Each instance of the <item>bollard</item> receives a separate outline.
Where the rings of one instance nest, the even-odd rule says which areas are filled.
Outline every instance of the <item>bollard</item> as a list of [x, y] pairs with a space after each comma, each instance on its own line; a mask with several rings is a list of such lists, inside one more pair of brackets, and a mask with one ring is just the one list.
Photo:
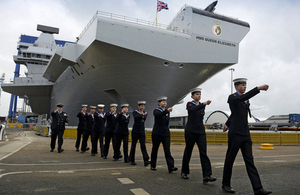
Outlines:
[[260, 145], [262, 145], [263, 146], [259, 148], [263, 149], [275, 149], [271, 146], [273, 146], [273, 144], [265, 143]]
[[3, 140], [4, 131], [5, 127], [2, 123], [0, 126], [0, 140]]

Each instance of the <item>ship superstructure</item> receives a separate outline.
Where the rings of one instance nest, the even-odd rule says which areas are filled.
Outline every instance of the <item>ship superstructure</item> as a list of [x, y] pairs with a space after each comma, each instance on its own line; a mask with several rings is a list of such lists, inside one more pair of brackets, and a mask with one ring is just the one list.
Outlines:
[[[238, 62], [239, 44], [250, 29], [249, 23], [189, 6], [184, 6], [168, 26], [156, 25], [150, 22], [102, 12], [97, 12], [79, 37], [76, 43], [67, 43], [62, 47], [57, 47], [43, 73], [46, 83], [53, 83], [45, 95], [45, 101], [53, 110], [58, 102], [65, 105], [64, 109], [69, 115], [71, 125], [77, 125], [76, 113], [80, 110], [81, 104], [96, 105], [103, 102], [108, 107], [111, 102], [120, 103], [130, 103], [129, 112], [137, 108], [137, 101], [142, 100], [147, 101], [148, 118], [146, 122], [146, 127], [152, 127], [153, 123], [152, 110], [157, 107], [157, 96], [168, 96], [168, 105], [172, 106], [179, 102], [187, 94], [191, 88], [198, 86], [215, 74], [225, 68]], [[29, 97], [31, 104], [35, 103]], [[32, 112], [36, 112], [33, 105]], [[9, 88], [3, 88], [6, 92]]]
[[[50, 110], [50, 95], [52, 90], [53, 82], [49, 81], [43, 77], [43, 74], [47, 66], [47, 65], [57, 48], [63, 47], [66, 42], [67, 41], [55, 40], [53, 34], [58, 34], [59, 30], [60, 29], [52, 27], [41, 25], [37, 25], [37, 30], [42, 32], [39, 37], [25, 35], [21, 35], [18, 44], [18, 55], [14, 55], [13, 58], [16, 64], [15, 77], [11, 84], [3, 84], [2, 88], [6, 91], [13, 94], [25, 99], [26, 103], [30, 105], [32, 110], [36, 113], [41, 114], [48, 114]], [[8, 117], [9, 119], [16, 114], [16, 100], [10, 102], [10, 112]], [[19, 77], [20, 65], [25, 65], [28, 71], [25, 73], [26, 77]], [[13, 103], [15, 107], [13, 113], [11, 113], [13, 105]]]

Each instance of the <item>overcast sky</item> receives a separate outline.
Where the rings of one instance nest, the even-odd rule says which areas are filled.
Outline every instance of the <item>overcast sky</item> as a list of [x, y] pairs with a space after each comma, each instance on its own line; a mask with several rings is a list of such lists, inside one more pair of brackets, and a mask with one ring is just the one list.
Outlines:
[[[257, 117], [266, 118], [273, 115], [300, 113], [300, 94], [299, 90], [300, 62], [300, 27], [300, 0], [250, 0], [246, 1], [236, 0], [219, 0], [215, 13], [240, 19], [250, 24], [250, 31], [242, 41], [240, 45], [239, 62], [231, 67], [225, 69], [201, 85], [203, 102], [209, 99], [213, 102], [207, 107], [206, 111], [222, 110], [228, 112], [227, 98], [231, 91], [231, 80], [229, 68], [234, 68], [233, 78], [242, 77], [248, 78], [247, 86], [249, 90], [258, 85], [269, 84], [270, 88], [267, 92], [262, 92], [251, 100], [252, 114]], [[60, 28], [59, 34], [55, 35], [55, 39], [71, 41], [75, 42], [76, 38], [81, 32], [97, 10], [141, 19], [154, 22], [156, 14], [156, 0], [113, 0], [107, 1], [99, 0], [1, 0], [0, 5], [0, 74], [6, 73], [5, 82], [9, 82], [13, 77], [15, 66], [12, 56], [17, 54], [17, 43], [21, 34], [39, 36], [40, 32], [36, 30], [37, 23]], [[203, 9], [210, 4], [213, 0], [165, 0], [170, 10], [162, 10], [158, 15], [158, 23], [168, 24], [184, 4], [190, 5]], [[10, 98], [10, 94], [1, 91], [1, 99], [0, 116], [7, 116]], [[189, 94], [183, 104], [174, 106], [173, 115], [185, 114], [185, 103], [191, 99]], [[21, 67], [21, 76], [24, 76], [25, 68]], [[23, 107], [19, 103], [18, 108]]]

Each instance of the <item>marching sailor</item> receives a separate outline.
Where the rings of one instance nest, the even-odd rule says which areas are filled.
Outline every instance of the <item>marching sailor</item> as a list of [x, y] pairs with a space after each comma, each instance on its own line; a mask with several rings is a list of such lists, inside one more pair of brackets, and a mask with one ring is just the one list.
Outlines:
[[174, 166], [174, 160], [172, 156], [171, 157], [170, 146], [170, 135], [169, 124], [170, 112], [172, 111], [172, 107], [168, 108], [169, 109], [166, 108], [167, 104], [167, 97], [159, 97], [158, 99], [157, 97], [159, 107], [154, 110], [153, 114], [155, 118], [154, 126], [152, 132], [152, 142], [151, 163], [151, 169], [152, 171], [156, 171], [156, 167], [158, 148], [159, 150], [160, 143], [162, 143], [164, 150], [165, 156], [167, 163], [169, 173], [171, 173], [178, 170], [178, 168]]
[[121, 141], [123, 141], [123, 142], [124, 162], [127, 163], [129, 162], [128, 155], [128, 133], [129, 135], [128, 124], [130, 119], [130, 115], [127, 113], [128, 111], [129, 104], [121, 104], [121, 112], [117, 114], [117, 124], [114, 136], [115, 136], [115, 140], [114, 153], [113, 160], [116, 161], [120, 158], [120, 151]]
[[51, 148], [50, 152], [54, 152], [53, 151], [55, 147], [56, 139], [57, 136], [58, 138], [58, 153], [60, 153], [64, 151], [65, 150], [61, 148], [63, 144], [63, 136], [65, 128], [65, 123], [68, 123], [69, 121], [67, 114], [67, 113], [62, 111], [63, 106], [64, 105], [60, 103], [58, 104], [57, 105], [57, 109], [51, 113], [52, 119], [51, 129], [52, 131], [51, 138], [51, 142], [50, 146]]
[[105, 128], [105, 113], [103, 112], [105, 104], [98, 104], [98, 111], [96, 111], [95, 116], [95, 122], [94, 124], [92, 138], [93, 138], [92, 145], [92, 150], [91, 155], [94, 156], [97, 154], [97, 149], [98, 141], [99, 139], [101, 157], [103, 157], [103, 149], [104, 151], [103, 142], [103, 136]]
[[[112, 138], [112, 145], [114, 149], [114, 142], [115, 144], [114, 136], [114, 132], [116, 128], [117, 120], [116, 118], [117, 114], [117, 112], [116, 114], [118, 104], [114, 103], [113, 103], [111, 104], [110, 105], [110, 109], [111, 111], [106, 113], [105, 117], [107, 122], [106, 121], [105, 136], [105, 142], [103, 155], [103, 159], [107, 159], [107, 157], [109, 150], [110, 142]], [[119, 158], [123, 157], [120, 154]]]
[[129, 157], [130, 159], [131, 165], [136, 165], [135, 158], [135, 153], [137, 141], [139, 140], [144, 162], [144, 166], [146, 166], [150, 164], [149, 157], [146, 149], [145, 138], [145, 121], [147, 117], [147, 113], [145, 110], [144, 112], [146, 101], [138, 101], [138, 109], [133, 112], [134, 122], [132, 130], [132, 135], [131, 133], [132, 139], [131, 148]]
[[186, 124], [185, 131], [185, 138], [186, 146], [184, 152], [182, 163], [181, 177], [185, 179], [189, 179], [188, 174], [190, 173], [189, 164], [192, 153], [195, 143], [197, 144], [200, 156], [201, 168], [202, 166], [203, 183], [212, 182], [216, 181], [216, 178], [211, 177], [212, 173], [211, 163], [207, 155], [207, 145], [205, 129], [203, 123], [203, 119], [205, 112], [205, 107], [212, 102], [208, 100], [202, 103], [200, 102], [201, 96], [201, 88], [195, 88], [190, 91], [191, 93], [192, 101], [187, 103], [186, 108], [188, 112], [188, 120]]
[[222, 188], [225, 191], [229, 193], [235, 193], [235, 190], [231, 186], [231, 182], [232, 168], [237, 154], [240, 148], [242, 153], [245, 163], [248, 175], [250, 179], [255, 195], [264, 195], [272, 193], [271, 191], [265, 190], [262, 186], [260, 178], [257, 170], [255, 166], [252, 151], [252, 142], [249, 129], [248, 122], [248, 112], [251, 117], [249, 99], [260, 93], [261, 90], [267, 91], [269, 87], [268, 85], [263, 85], [254, 88], [246, 93], [246, 78], [239, 78], [233, 80], [236, 91], [236, 93], [229, 95], [228, 99], [228, 103], [231, 111], [231, 114], [222, 130], [225, 132], [229, 129], [228, 136], [228, 147], [225, 160], [223, 173]]
[[76, 151], [79, 152], [79, 149], [81, 138], [82, 137], [85, 126], [86, 120], [86, 114], [87, 106], [89, 105], [84, 104], [83, 106], [82, 104], [82, 109], [77, 115], [77, 116], [79, 119], [79, 121], [77, 129], [77, 137], [75, 145]]
[[93, 138], [92, 136], [92, 132], [95, 121], [96, 114], [95, 113], [96, 106], [90, 106], [90, 114], [89, 112], [86, 116], [86, 123], [85, 128], [83, 134], [83, 138], [81, 148], [81, 152], [79, 153], [83, 153], [88, 150], [89, 150], [89, 147], [87, 147], [87, 142], [89, 137], [91, 137], [91, 145], [92, 143]]

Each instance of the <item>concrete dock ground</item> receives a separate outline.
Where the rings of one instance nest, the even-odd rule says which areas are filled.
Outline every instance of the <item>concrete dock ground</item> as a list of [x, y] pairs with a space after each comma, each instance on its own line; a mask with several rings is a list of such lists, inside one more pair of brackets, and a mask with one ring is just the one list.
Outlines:
[[[110, 195], [114, 194], [129, 195], [145, 195], [149, 194], [154, 195], [166, 194], [179, 195], [193, 194], [218, 195], [223, 195], [228, 194], [222, 191], [221, 186], [223, 167], [227, 145], [208, 145], [208, 155], [210, 158], [214, 177], [218, 179], [216, 182], [205, 185], [202, 182], [202, 174], [198, 150], [195, 146], [190, 164], [191, 171], [190, 179], [185, 180], [180, 177], [180, 172], [183, 153], [185, 144], [171, 144], [171, 153], [175, 160], [175, 165], [179, 170], [170, 174], [167, 169], [162, 146], [160, 147], [158, 156], [157, 171], [151, 171], [149, 166], [144, 168], [141, 152], [138, 143], [136, 154], [136, 166], [125, 163], [121, 159], [116, 162], [112, 162], [112, 147], [110, 147], [110, 151], [107, 159], [102, 159], [98, 153], [96, 156], [91, 156], [90, 151], [83, 154], [75, 151], [75, 139], [64, 139], [63, 148], [64, 152], [58, 154], [57, 149], [53, 152], [50, 152], [50, 137], [43, 137], [35, 135], [33, 131], [28, 131], [22, 132], [15, 129], [6, 129], [7, 135], [3, 141], [0, 141], [0, 194], [70, 194], [74, 195], [85, 194], [97, 194]], [[263, 185], [265, 189], [272, 190], [274, 195], [300, 194], [300, 145], [280, 146], [274, 146], [275, 150], [264, 150], [260, 149], [260, 145], [253, 145], [253, 151], [255, 164], [259, 172]], [[254, 194], [245, 167], [241, 154], [239, 153], [234, 164], [232, 180], [232, 187], [236, 190], [236, 194], [243, 195]], [[152, 143], [147, 143], [147, 149], [149, 156], [151, 152]]]

